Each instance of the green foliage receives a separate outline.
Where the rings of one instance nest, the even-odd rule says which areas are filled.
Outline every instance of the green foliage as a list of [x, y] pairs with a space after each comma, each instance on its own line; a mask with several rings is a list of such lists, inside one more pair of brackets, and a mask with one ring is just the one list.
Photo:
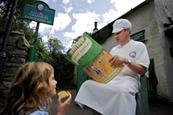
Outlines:
[[[1, 21], [0, 26], [0, 30], [5, 30], [5, 27], [7, 23], [7, 19], [8, 20], [11, 9], [12, 6], [15, 1], [16, 0], [4, 0], [0, 5], [0, 23]], [[14, 15], [14, 22], [13, 20], [14, 24], [15, 24], [17, 20], [19, 20], [21, 16], [23, 10], [23, 6], [26, 4], [28, 4], [36, 2], [38, 0], [18, 0], [18, 5], [17, 3], [16, 11]]]
[[13, 30], [16, 30], [24, 33], [26, 38], [31, 45], [34, 41], [36, 37], [34, 30], [33, 30], [27, 26], [30, 24], [25, 24], [25, 23], [24, 19], [23, 22], [19, 23], [15, 23], [13, 26]]
[[41, 38], [37, 38], [36, 43], [36, 49], [37, 53], [42, 59], [43, 60], [47, 60], [52, 58], [50, 54], [50, 53], [46, 47], [46, 45], [42, 40]]
[[74, 71], [74, 65], [67, 60], [64, 56], [64, 54], [62, 54], [62, 50], [64, 50], [64, 46], [62, 44], [58, 39], [58, 38], [51, 36], [48, 39], [48, 47], [50, 54], [52, 58], [49, 60], [48, 60], [53, 66], [55, 70], [55, 78], [58, 82], [58, 87], [63, 89], [66, 88], [70, 88], [68, 87], [73, 88], [71, 87], [75, 85], [73, 83]]
[[[44, 43], [39, 35], [38, 36], [35, 34], [35, 30], [34, 30], [29, 27], [29, 23], [32, 21], [24, 20], [20, 19], [22, 12], [24, 4], [33, 3], [38, 0], [19, 0], [18, 3], [15, 15], [14, 14], [13, 26], [12, 30], [16, 30], [24, 33], [27, 40], [30, 44], [35, 46], [37, 59], [38, 60], [46, 61], [52, 64], [55, 70], [55, 77], [58, 81], [58, 86], [60, 86], [62, 88], [70, 85], [73, 78], [73, 76], [74, 66], [65, 59], [61, 52], [64, 48], [62, 44], [57, 38], [52, 36], [50, 37], [49, 38], [48, 43]], [[14, 2], [14, 0], [7, 0], [0, 4], [0, 30], [5, 30], [6, 25], [9, 17], [11, 7]]]
[[59, 55], [64, 48], [64, 47], [61, 42], [61, 41], [58, 40], [58, 38], [51, 36], [47, 39], [49, 39], [48, 42], [48, 44], [47, 45], [49, 50], [51, 54], [54, 54]]

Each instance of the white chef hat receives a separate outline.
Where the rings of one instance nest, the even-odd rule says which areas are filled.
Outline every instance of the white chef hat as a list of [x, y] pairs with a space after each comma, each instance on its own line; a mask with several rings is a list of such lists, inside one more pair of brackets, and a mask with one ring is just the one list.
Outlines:
[[131, 30], [132, 29], [132, 25], [130, 21], [126, 19], [120, 19], [116, 20], [113, 24], [113, 28], [112, 33], [116, 33], [121, 31], [121, 30], [129, 28]]

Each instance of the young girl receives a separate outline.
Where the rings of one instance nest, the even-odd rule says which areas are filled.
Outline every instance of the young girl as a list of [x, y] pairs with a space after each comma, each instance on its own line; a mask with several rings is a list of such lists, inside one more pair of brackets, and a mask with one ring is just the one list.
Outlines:
[[[50, 99], [52, 96], [56, 95], [56, 86], [57, 82], [54, 78], [54, 70], [52, 66], [47, 63], [43, 62], [29, 62], [22, 66], [18, 71], [12, 84], [8, 95], [7, 104], [3, 110], [0, 114], [1, 115], [49, 115], [48, 110]], [[62, 103], [59, 98], [57, 101], [57, 113], [54, 115], [64, 115], [66, 110], [69, 106], [71, 101], [71, 94], [68, 95], [70, 95], [68, 99], [64, 102]]]

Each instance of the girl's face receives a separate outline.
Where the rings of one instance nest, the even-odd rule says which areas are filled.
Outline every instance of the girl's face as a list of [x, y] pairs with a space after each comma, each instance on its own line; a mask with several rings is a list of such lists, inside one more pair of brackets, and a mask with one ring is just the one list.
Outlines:
[[54, 73], [52, 73], [52, 74], [49, 78], [49, 95], [52, 96], [56, 94], [56, 86], [57, 82], [54, 77]]

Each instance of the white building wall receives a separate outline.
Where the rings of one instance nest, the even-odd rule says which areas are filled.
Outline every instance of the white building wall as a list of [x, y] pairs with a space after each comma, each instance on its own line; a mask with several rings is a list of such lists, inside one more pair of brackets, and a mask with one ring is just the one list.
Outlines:
[[[169, 82], [171, 81], [169, 80], [173, 80], [173, 74], [166, 69], [169, 65], [168, 66], [168, 62], [165, 57], [166, 56], [170, 56], [168, 51], [165, 51], [165, 46], [167, 46], [165, 42], [165, 38], [162, 37], [162, 34], [159, 33], [159, 30], [155, 19], [154, 10], [154, 2], [150, 2], [150, 3], [134, 11], [133, 12], [123, 16], [122, 18], [126, 18], [130, 20], [132, 23], [133, 27], [132, 34], [135, 33], [136, 33], [142, 30], [145, 30], [145, 34], [146, 44], [149, 54], [150, 58], [154, 58], [155, 66], [155, 70], [157, 78], [159, 83], [158, 84], [157, 91], [159, 95], [167, 98], [171, 100], [173, 100], [173, 88]], [[107, 39], [103, 45], [103, 46], [106, 50], [110, 50], [116, 43], [115, 39], [112, 36], [108, 39]]]
[[[173, 21], [173, 4], [172, 0], [154, 0], [155, 8], [155, 15], [158, 27], [159, 27], [159, 31], [161, 34], [161, 40], [164, 52], [164, 58], [163, 58], [165, 65], [164, 63], [164, 68], [166, 72], [166, 75], [168, 87], [168, 98], [170, 98], [173, 102], [173, 55], [171, 58], [170, 53], [170, 48], [172, 48], [173, 50], [173, 38], [169, 38], [164, 35], [164, 31], [166, 28], [162, 25], [166, 24], [170, 24], [170, 20], [169, 22], [168, 17]], [[172, 21], [172, 25], [173, 27], [173, 23]], [[172, 33], [173, 35], [173, 32]]]

